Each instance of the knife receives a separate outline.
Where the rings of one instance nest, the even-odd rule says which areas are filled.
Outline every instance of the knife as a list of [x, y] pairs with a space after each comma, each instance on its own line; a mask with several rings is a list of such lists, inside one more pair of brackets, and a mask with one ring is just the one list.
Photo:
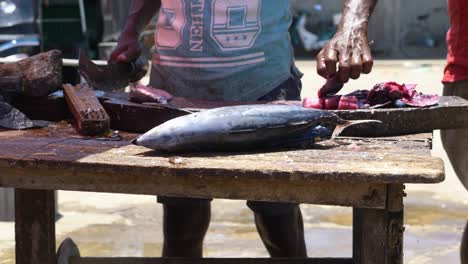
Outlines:
[[137, 82], [145, 76], [149, 67], [149, 63], [144, 57], [140, 57], [128, 63], [119, 62], [106, 65], [96, 65], [84, 52], [80, 51], [79, 60], [79, 65], [78, 70], [82, 77], [95, 89], [105, 91], [111, 91], [125, 88], [131, 83]]
[[343, 83], [337, 81], [336, 78], [329, 78], [323, 86], [319, 89], [318, 93], [318, 97], [321, 98], [327, 96], [332, 96], [334, 95], [341, 90], [344, 85]]

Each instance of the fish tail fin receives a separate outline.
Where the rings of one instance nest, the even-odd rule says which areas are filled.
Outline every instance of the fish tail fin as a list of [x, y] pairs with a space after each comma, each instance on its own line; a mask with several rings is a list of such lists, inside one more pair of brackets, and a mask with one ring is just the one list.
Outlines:
[[370, 123], [374, 123], [381, 124], [382, 122], [378, 120], [342, 120], [336, 127], [333, 132], [332, 135], [332, 139], [334, 139], [340, 135], [346, 128], [354, 125]]
[[137, 142], [137, 140], [140, 138], [138, 137], [137, 137], [133, 139], [129, 142], [134, 145], [138, 145]]

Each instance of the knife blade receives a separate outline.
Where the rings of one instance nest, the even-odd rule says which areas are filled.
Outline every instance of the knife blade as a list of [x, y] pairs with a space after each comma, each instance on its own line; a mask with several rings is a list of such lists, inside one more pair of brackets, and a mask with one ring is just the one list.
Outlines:
[[343, 88], [344, 84], [337, 81], [336, 78], [329, 78], [323, 86], [319, 89], [318, 93], [318, 97], [321, 98], [327, 96], [333, 96]]
[[131, 62], [127, 63], [119, 62], [106, 65], [96, 65], [84, 52], [80, 52], [79, 59], [79, 66], [78, 68], [79, 72], [83, 77], [94, 89], [108, 91], [116, 90], [125, 88], [131, 83], [137, 82], [145, 76], [148, 70], [148, 62], [143, 56]]

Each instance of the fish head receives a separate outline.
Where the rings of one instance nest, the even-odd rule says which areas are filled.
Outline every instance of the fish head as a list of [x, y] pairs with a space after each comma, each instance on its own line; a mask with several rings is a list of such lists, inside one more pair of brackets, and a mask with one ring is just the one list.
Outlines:
[[173, 133], [173, 130], [167, 128], [163, 126], [158, 126], [154, 128], [135, 139], [131, 142], [132, 144], [149, 148], [157, 150], [165, 150], [170, 149], [177, 145], [179, 141], [176, 133]]

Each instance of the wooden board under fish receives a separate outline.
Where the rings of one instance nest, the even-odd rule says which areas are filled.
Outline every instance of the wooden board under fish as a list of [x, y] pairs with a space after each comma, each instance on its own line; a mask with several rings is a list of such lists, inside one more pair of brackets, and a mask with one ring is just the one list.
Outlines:
[[[348, 120], [371, 119], [380, 120], [383, 124], [372, 124], [352, 126], [341, 135], [354, 136], [390, 136], [429, 132], [439, 129], [462, 128], [468, 127], [468, 101], [458, 97], [441, 97], [440, 103], [435, 106], [424, 108], [401, 108], [379, 109], [339, 110], [334, 111], [342, 118]], [[109, 93], [99, 98], [111, 120], [111, 129], [142, 133], [170, 119], [187, 114], [191, 112], [225, 106], [260, 102], [229, 102], [196, 100], [176, 97], [168, 105], [152, 104], [137, 104], [128, 101], [127, 93]], [[57, 121], [62, 117], [69, 116], [65, 107], [63, 98], [57, 97], [40, 99], [26, 98], [17, 99], [19, 100], [14, 104], [30, 118]], [[289, 101], [288, 104], [302, 104], [298, 101]], [[44, 109], [43, 105], [47, 105], [49, 109], [56, 109], [52, 111]]]
[[[224, 198], [231, 199], [296, 202], [353, 206], [371, 208], [385, 208], [385, 184], [420, 183], [437, 183], [444, 179], [443, 161], [430, 155], [430, 136], [390, 138], [340, 138], [334, 141], [319, 142], [313, 149], [267, 152], [255, 151], [239, 153], [202, 153], [173, 156], [129, 144], [129, 140], [137, 135], [120, 132], [122, 140], [104, 139], [92, 139], [78, 136], [74, 129], [62, 123], [56, 123], [46, 128], [21, 131], [0, 129], [0, 168], [3, 172], [0, 176], [0, 187], [38, 188], [103, 192], [117, 192], [138, 194]], [[40, 174], [38, 168], [48, 168]]]

